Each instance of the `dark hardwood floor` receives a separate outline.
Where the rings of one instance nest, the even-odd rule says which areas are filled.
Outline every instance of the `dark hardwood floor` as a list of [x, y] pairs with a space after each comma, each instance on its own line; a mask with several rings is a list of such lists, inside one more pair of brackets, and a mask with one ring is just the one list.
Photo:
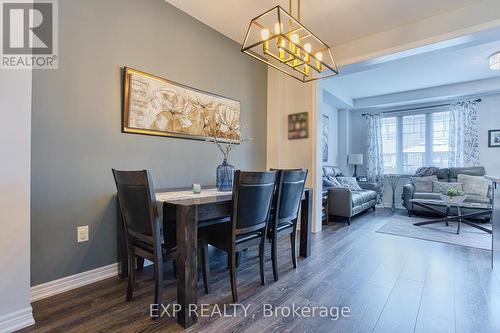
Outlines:
[[[292, 269], [288, 239], [281, 240], [279, 254], [280, 280], [274, 283], [268, 247], [266, 255], [266, 287], [259, 284], [258, 251], [249, 251], [242, 256], [238, 276], [238, 288], [241, 304], [249, 306], [247, 316], [241, 308], [228, 313], [231, 317], [217, 317], [202, 318], [187, 332], [384, 332], [423, 332], [427, 333], [446, 332], [500, 332], [500, 285], [490, 269], [490, 255], [488, 251], [378, 233], [374, 232], [393, 214], [390, 210], [380, 209], [354, 218], [352, 225], [334, 224], [325, 228], [323, 232], [313, 236], [312, 257], [299, 259], [297, 270]], [[178, 332], [183, 330], [172, 317], [154, 321], [149, 318], [149, 306], [153, 298], [152, 268], [148, 267], [139, 275], [133, 301], [125, 302], [126, 281], [112, 278], [33, 303], [36, 325], [20, 332]], [[200, 280], [198, 292], [200, 303], [222, 306], [231, 302], [231, 293], [225, 253], [211, 249], [210, 261], [212, 289], [211, 294], [205, 296]], [[305, 318], [263, 317], [263, 302], [276, 306], [333, 306], [350, 308], [350, 317], [333, 320], [329, 318]], [[175, 281], [169, 264], [163, 298], [164, 305], [175, 303]]]

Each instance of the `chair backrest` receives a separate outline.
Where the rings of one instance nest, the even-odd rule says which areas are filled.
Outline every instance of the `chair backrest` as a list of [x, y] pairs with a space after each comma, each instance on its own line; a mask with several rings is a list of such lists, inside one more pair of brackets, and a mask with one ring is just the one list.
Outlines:
[[299, 210], [303, 192], [308, 173], [308, 169], [296, 169], [292, 170], [279, 170], [277, 186], [275, 197], [274, 206], [276, 210], [273, 221], [273, 229], [279, 223], [283, 221], [292, 221], [298, 217]]
[[232, 214], [233, 228], [233, 236], [247, 233], [264, 228], [267, 224], [277, 177], [277, 172], [273, 171], [265, 172], [248, 172], [237, 170], [235, 173], [233, 187], [233, 210]]
[[120, 171], [112, 169], [117, 189], [117, 193], [120, 206], [125, 225], [127, 236], [135, 238], [152, 244], [159, 234], [159, 224], [157, 211], [151, 177], [147, 170], [135, 171]]

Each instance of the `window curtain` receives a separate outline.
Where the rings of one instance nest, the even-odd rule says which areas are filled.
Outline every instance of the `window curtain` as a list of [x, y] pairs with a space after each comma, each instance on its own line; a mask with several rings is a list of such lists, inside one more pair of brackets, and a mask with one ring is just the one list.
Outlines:
[[449, 132], [449, 150], [448, 167], [460, 167], [479, 166], [479, 148], [477, 124], [477, 103], [473, 101], [468, 101], [466, 102], [461, 102], [451, 105]]
[[384, 169], [382, 135], [381, 126], [382, 128], [382, 113], [377, 114], [367, 114], [365, 117], [367, 128], [367, 145], [366, 164], [367, 176], [369, 180], [378, 184], [380, 189], [380, 196], [382, 196], [383, 191], [384, 179], [383, 177]]

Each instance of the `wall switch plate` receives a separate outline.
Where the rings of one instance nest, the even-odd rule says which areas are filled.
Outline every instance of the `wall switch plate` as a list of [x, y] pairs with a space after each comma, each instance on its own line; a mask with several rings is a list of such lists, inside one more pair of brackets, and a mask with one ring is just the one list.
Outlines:
[[89, 239], [89, 227], [88, 225], [86, 226], [81, 226], [77, 228], [77, 241], [78, 243], [88, 241]]

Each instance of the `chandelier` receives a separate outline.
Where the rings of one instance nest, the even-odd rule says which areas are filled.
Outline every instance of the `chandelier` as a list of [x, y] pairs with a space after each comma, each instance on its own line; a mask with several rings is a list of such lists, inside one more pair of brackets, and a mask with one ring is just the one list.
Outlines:
[[298, 0], [297, 20], [292, 15], [292, 0], [289, 0], [289, 13], [278, 5], [255, 18], [251, 21], [245, 36], [241, 51], [257, 59], [278, 70], [303, 82], [307, 82], [339, 74], [338, 69], [333, 58], [330, 48], [310, 31], [300, 23], [300, 0]]

